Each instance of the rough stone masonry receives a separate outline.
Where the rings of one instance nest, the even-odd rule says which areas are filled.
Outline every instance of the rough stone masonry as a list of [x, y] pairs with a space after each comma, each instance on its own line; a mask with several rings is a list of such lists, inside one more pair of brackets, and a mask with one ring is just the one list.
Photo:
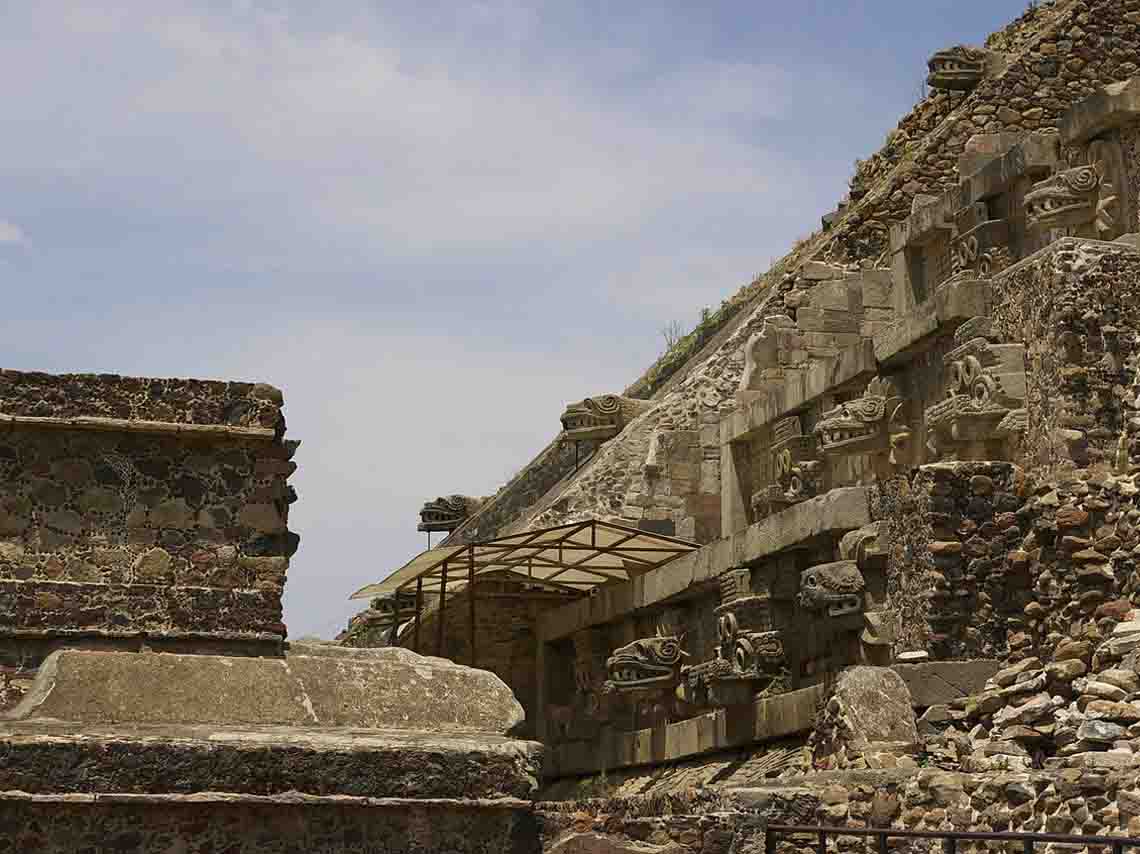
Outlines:
[[0, 371], [0, 665], [30, 672], [51, 649], [80, 640], [111, 648], [153, 648], [226, 652], [279, 652], [285, 636], [280, 603], [289, 561], [299, 538], [287, 529], [288, 507], [297, 497], [287, 481], [297, 465], [291, 460], [298, 443], [286, 440], [281, 391], [264, 384], [132, 378], [107, 375], [50, 375]]
[[55, 376], [4, 371], [0, 373], [0, 655], [4, 681], [0, 719], [0, 851], [279, 852], [532, 852], [538, 845], [530, 799], [539, 779], [540, 745], [512, 737], [523, 723], [523, 710], [509, 688], [493, 674], [403, 650], [351, 650], [336, 646], [287, 644], [280, 599], [298, 537], [287, 529], [296, 442], [285, 440], [282, 393], [270, 385], [85, 375]]
[[[260, 384], [0, 373], [0, 640], [7, 711], [0, 724], [0, 850], [606, 852], [736, 854], [761, 851], [771, 821], [931, 831], [1044, 831], [1140, 837], [1140, 0], [1059, 0], [1035, 5], [981, 46], [931, 46], [929, 94], [863, 162], [824, 228], [704, 322], [691, 339], [624, 392], [569, 403], [556, 438], [494, 497], [463, 489], [425, 504], [421, 524], [459, 543], [594, 518], [700, 545], [672, 562], [585, 590], [544, 591], [509, 573], [476, 582], [481, 609], [436, 613], [439, 647], [462, 659], [474, 628], [494, 674], [406, 650], [345, 647], [414, 643], [401, 600], [375, 602], [339, 645], [287, 645], [279, 597], [296, 538], [286, 527], [295, 444], [285, 439], [280, 392]], [[780, 852], [816, 850], [816, 839], [788, 837]], [[838, 834], [827, 848], [854, 852], [865, 840]], [[1047, 849], [1102, 854], [1101, 844]]]

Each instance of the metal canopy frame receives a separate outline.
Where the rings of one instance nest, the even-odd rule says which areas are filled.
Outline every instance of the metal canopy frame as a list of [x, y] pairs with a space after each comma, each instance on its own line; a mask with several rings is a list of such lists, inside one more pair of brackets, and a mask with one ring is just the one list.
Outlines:
[[362, 599], [414, 589], [420, 578], [424, 584], [443, 582], [442, 589], [447, 591], [466, 586], [466, 575], [447, 571], [474, 568], [476, 576], [492, 572], [518, 575], [517, 583], [549, 587], [583, 595], [596, 586], [632, 579], [699, 548], [695, 543], [611, 522], [591, 519], [554, 527], [521, 532], [481, 542], [437, 547], [424, 552], [380, 582], [366, 586], [352, 594], [351, 599]]
[[418, 652], [424, 589], [437, 591], [439, 608], [437, 654], [443, 655], [444, 633], [443, 613], [448, 599], [464, 587], [468, 591], [472, 665], [475, 660], [475, 578], [493, 573], [497, 579], [532, 589], [541, 588], [577, 597], [587, 596], [597, 587], [625, 582], [664, 565], [699, 548], [696, 543], [611, 522], [591, 519], [549, 528], [531, 530], [474, 543], [437, 547], [421, 553], [381, 582], [365, 586], [351, 595], [350, 599], [365, 599], [391, 594], [398, 622], [400, 597], [415, 590], [415, 647]]

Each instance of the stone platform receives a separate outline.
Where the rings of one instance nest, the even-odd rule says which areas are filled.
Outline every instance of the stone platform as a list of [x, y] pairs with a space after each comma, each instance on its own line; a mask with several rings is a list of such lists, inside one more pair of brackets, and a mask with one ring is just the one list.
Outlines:
[[530, 798], [537, 784], [542, 746], [507, 735], [522, 719], [522, 707], [495, 675], [399, 649], [346, 650], [319, 646], [295, 647], [281, 659], [151, 653], [59, 651], [48, 658], [23, 702], [0, 719], [0, 825], [21, 850], [76, 851], [97, 843], [115, 850], [167, 852], [174, 837], [182, 841], [179, 851], [224, 850], [362, 852], [415, 851], [529, 851]]

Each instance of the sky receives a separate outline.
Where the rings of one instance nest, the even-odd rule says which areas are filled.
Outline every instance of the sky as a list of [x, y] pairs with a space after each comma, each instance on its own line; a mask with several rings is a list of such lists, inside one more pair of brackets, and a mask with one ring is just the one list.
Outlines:
[[796, 2], [498, 2], [115, 2], [0, 3], [0, 277], [4, 294], [2, 368], [254, 380], [284, 389], [290, 438], [301, 439], [290, 526], [302, 539], [289, 571], [284, 612], [291, 636], [333, 637], [365, 603], [347, 601], [351, 592], [400, 566], [427, 544], [415, 528], [422, 501], [443, 494], [491, 495], [556, 435], [565, 402], [624, 389], [665, 349], [662, 329], [675, 320], [691, 329], [704, 306], [716, 306], [809, 234], [843, 194], [856, 158], [869, 155], [920, 95], [928, 55], [954, 43], [975, 43], [1025, 10], [1027, 0], [800, 0]]

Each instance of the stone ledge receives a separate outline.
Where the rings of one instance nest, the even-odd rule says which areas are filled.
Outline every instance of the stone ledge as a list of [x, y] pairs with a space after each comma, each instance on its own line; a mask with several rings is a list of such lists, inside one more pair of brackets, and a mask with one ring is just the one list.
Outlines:
[[956, 193], [956, 206], [960, 208], [977, 201], [993, 196], [1006, 190], [1013, 180], [1021, 176], [1046, 172], [1056, 166], [1061, 161], [1056, 139], [1053, 135], [1031, 134], [1021, 139], [1000, 156], [994, 157], [962, 180]]
[[942, 285], [935, 294], [874, 338], [874, 355], [878, 362], [888, 366], [909, 360], [924, 349], [936, 336], [952, 334], [959, 325], [972, 317], [989, 314], [992, 309], [992, 289], [989, 281], [967, 280]]
[[274, 440], [278, 434], [271, 428], [135, 420], [90, 416], [63, 417], [14, 416], [0, 413], [0, 428], [26, 427], [154, 434], [177, 435], [183, 438], [204, 437], [224, 437]]
[[[43, 580], [39, 579], [22, 580], [0, 579], [0, 623], [3, 627], [1, 636], [50, 639], [55, 637], [96, 636], [104, 632], [139, 631], [159, 637], [192, 636], [209, 637], [227, 635], [240, 640], [285, 639], [285, 627], [281, 621], [280, 590], [271, 588], [229, 588]], [[130, 612], [135, 617], [124, 622], [119, 615]]]
[[222, 631], [164, 630], [160, 636], [144, 630], [129, 630], [86, 628], [63, 628], [47, 627], [40, 629], [4, 627], [0, 628], [0, 638], [33, 640], [38, 639], [75, 639], [86, 638], [116, 640], [136, 640], [160, 643], [167, 641], [194, 640], [212, 641], [263, 641], [279, 644], [283, 643], [283, 634], [256, 631], [246, 632]]
[[122, 429], [120, 422], [147, 424], [168, 424], [277, 430], [283, 431], [285, 426], [281, 411], [284, 401], [282, 392], [269, 384], [180, 378], [132, 377], [109, 374], [53, 374], [0, 369], [0, 411], [11, 417], [26, 418], [31, 425], [58, 423], [63, 426], [95, 426], [112, 424], [111, 429]]
[[811, 728], [818, 704], [828, 695], [824, 684], [756, 700], [742, 710], [717, 710], [698, 717], [660, 727], [632, 732], [611, 732], [604, 734], [599, 743], [560, 745], [549, 750], [546, 776], [550, 778], [579, 775], [645, 765], [653, 765], [779, 739]]
[[1040, 265], [1052, 256], [1076, 251], [1083, 252], [1085, 259], [1090, 261], [1103, 256], [1119, 253], [1137, 254], [1140, 250], [1140, 245], [1122, 238], [1115, 241], [1104, 241], [1087, 238], [1065, 237], [1056, 240], [1001, 271], [994, 278], [995, 285], [1008, 282], [1013, 276], [1026, 268]]
[[731, 538], [733, 565], [749, 563], [765, 558], [826, 533], [855, 530], [871, 523], [869, 488], [860, 486], [834, 488], [820, 496], [793, 505], [748, 527]]
[[522, 707], [498, 676], [441, 659], [424, 657], [400, 648], [361, 650], [349, 655], [306, 655], [302, 644], [280, 659], [207, 655], [60, 650], [47, 657], [27, 695], [16, 708], [0, 717], [12, 721], [46, 718], [97, 725], [158, 725], [336, 727], [443, 732], [505, 733], [524, 719]]
[[1001, 663], [992, 659], [977, 659], [965, 661], [932, 661], [909, 664], [904, 663], [891, 665], [891, 669], [900, 675], [910, 691], [914, 706], [923, 708], [938, 704], [946, 704], [958, 699], [980, 693], [988, 679], [998, 671]]
[[859, 343], [845, 348], [833, 359], [818, 362], [805, 370], [787, 370], [784, 382], [770, 392], [761, 394], [754, 400], [725, 416], [721, 421], [721, 444], [747, 440], [752, 433], [779, 418], [789, 415], [827, 393], [831, 393], [844, 384], [871, 378], [878, 371], [871, 339], [865, 339]]
[[319, 730], [288, 727], [224, 727], [153, 725], [107, 727], [42, 719], [0, 723], [0, 789], [38, 795], [54, 795], [80, 792], [90, 795], [188, 795], [199, 792], [281, 796], [294, 792], [323, 796], [474, 799], [530, 796], [536, 786], [542, 751], [541, 744], [485, 734], [453, 734], [345, 728]]
[[315, 795], [294, 791], [273, 795], [263, 795], [215, 791], [196, 792], [187, 794], [87, 793], [33, 793], [16, 790], [0, 791], [0, 802], [22, 802], [44, 804], [146, 804], [164, 806], [211, 804], [294, 805], [401, 809], [409, 807], [433, 807], [449, 809], [510, 810], [533, 810], [533, 801], [511, 797], [495, 798], [419, 798], [373, 797], [345, 795]]

